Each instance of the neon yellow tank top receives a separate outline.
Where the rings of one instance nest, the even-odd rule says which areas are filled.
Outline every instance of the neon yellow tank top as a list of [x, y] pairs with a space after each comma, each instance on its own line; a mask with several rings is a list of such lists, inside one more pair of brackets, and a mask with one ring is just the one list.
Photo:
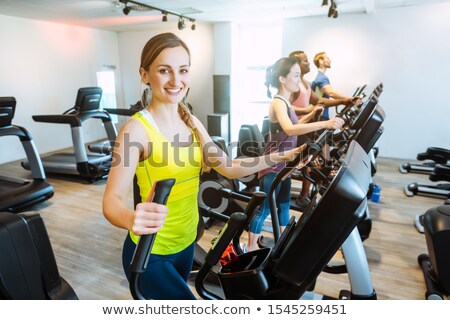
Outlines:
[[[141, 113], [136, 113], [133, 118], [141, 122], [145, 129], [149, 138], [151, 150], [148, 158], [138, 163], [136, 170], [136, 174], [142, 201], [146, 201], [154, 181], [175, 177], [176, 181], [172, 189], [166, 205], [169, 211], [163, 226], [157, 234], [151, 253], [165, 255], [177, 253], [183, 250], [193, 243], [196, 237], [198, 220], [198, 202], [197, 202], [202, 155], [200, 144], [193, 133], [193, 143], [185, 147], [173, 146]], [[134, 243], [138, 242], [139, 237], [130, 231], [130, 235]]]

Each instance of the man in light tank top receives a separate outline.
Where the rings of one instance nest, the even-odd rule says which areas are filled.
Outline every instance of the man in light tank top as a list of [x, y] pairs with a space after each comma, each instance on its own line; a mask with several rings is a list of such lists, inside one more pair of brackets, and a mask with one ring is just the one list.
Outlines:
[[[313, 61], [318, 70], [318, 73], [314, 81], [311, 83], [312, 89], [318, 97], [337, 99], [352, 99], [352, 97], [346, 95], [336, 90], [332, 87], [328, 76], [325, 74], [327, 69], [331, 68], [331, 60], [325, 52], [319, 52], [314, 57]], [[323, 115], [324, 118], [329, 118], [328, 109], [325, 109]]]
[[[300, 89], [299, 93], [294, 94], [292, 98], [292, 105], [294, 109], [299, 117], [299, 122], [307, 123], [313, 121], [314, 115], [316, 114], [317, 108], [323, 107], [328, 115], [328, 107], [337, 106], [342, 104], [347, 105], [354, 103], [353, 98], [337, 99], [328, 99], [324, 97], [319, 98], [311, 88], [311, 84], [303, 77], [310, 72], [310, 64], [307, 55], [302, 51], [294, 51], [289, 56], [297, 59], [301, 71], [300, 84]], [[300, 194], [296, 201], [297, 204], [302, 211], [308, 207], [311, 201], [309, 195], [309, 191], [311, 184], [306, 178], [302, 182], [302, 189]], [[299, 146], [312, 138], [312, 135], [304, 135], [298, 139]], [[329, 120], [327, 116], [324, 120]]]

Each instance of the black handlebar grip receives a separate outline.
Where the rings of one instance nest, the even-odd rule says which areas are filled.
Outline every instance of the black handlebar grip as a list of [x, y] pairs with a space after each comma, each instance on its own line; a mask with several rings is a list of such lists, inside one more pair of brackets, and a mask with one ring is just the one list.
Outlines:
[[[132, 259], [131, 264], [131, 272], [138, 273], [143, 273], [146, 269], [151, 250], [157, 233], [153, 233], [155, 234], [141, 235]], [[163, 180], [157, 181], [154, 184], [152, 192], [151, 192], [147, 201], [165, 205], [172, 188], [175, 183], [175, 179], [167, 179]]]
[[221, 231], [212, 247], [207, 254], [205, 258], [205, 264], [210, 267], [215, 266], [218, 262], [223, 253], [240, 228], [246, 224], [247, 217], [244, 213], [236, 212], [230, 216], [230, 218], [228, 222]]

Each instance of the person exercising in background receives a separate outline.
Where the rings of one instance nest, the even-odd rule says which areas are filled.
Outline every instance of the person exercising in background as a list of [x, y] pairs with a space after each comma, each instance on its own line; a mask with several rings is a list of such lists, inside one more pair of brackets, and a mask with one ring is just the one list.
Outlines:
[[[152, 37], [143, 48], [139, 70], [142, 82], [150, 88], [151, 98], [146, 104], [143, 100], [144, 109], [133, 115], [122, 127], [117, 137], [113, 152], [113, 164], [109, 173], [103, 200], [103, 214], [111, 224], [128, 231], [123, 245], [122, 262], [126, 276], [130, 281], [130, 264], [140, 235], [157, 233], [148, 263], [147, 269], [142, 275], [141, 286], [145, 296], [151, 299], [181, 300], [196, 299], [186, 283], [192, 266], [197, 227], [199, 216], [197, 203], [200, 171], [213, 168], [222, 175], [231, 179], [245, 176], [260, 171], [277, 163], [293, 160], [302, 148], [294, 148], [283, 153], [268, 154], [257, 158], [229, 159], [223, 151], [213, 143], [202, 123], [190, 113], [183, 100], [190, 86], [191, 81], [190, 68], [191, 63], [190, 52], [186, 44], [173, 33], [164, 33]], [[152, 187], [156, 181], [168, 178], [176, 179], [166, 205], [146, 201]], [[128, 194], [135, 175], [141, 194], [142, 203], [137, 204], [135, 209], [128, 208]]]
[[[352, 97], [343, 94], [339, 92], [332, 87], [330, 83], [329, 77], [325, 74], [327, 69], [331, 68], [331, 61], [326, 52], [319, 52], [314, 56], [313, 62], [317, 68], [318, 72], [315, 80], [311, 83], [312, 89], [318, 97], [337, 99], [352, 99]], [[322, 116], [325, 118], [329, 118], [328, 110], [325, 110]]]
[[[278, 60], [266, 70], [266, 80], [267, 94], [269, 98], [272, 98], [271, 87], [277, 90], [277, 94], [274, 96], [269, 108], [269, 136], [268, 141], [265, 146], [264, 154], [268, 154], [274, 152], [285, 152], [294, 148], [297, 146], [297, 136], [324, 129], [339, 129], [345, 122], [341, 119], [337, 118], [326, 121], [313, 122], [309, 123], [299, 123], [295, 112], [292, 107], [290, 100], [292, 94], [299, 91], [299, 86], [301, 74], [299, 65], [297, 59], [290, 57], [286, 57]], [[276, 189], [276, 198], [278, 211], [280, 230], [282, 233], [289, 220], [291, 178], [285, 178]], [[248, 250], [250, 251], [258, 249], [258, 239], [261, 233], [264, 222], [270, 212], [269, 200], [267, 197], [260, 206], [251, 223], [249, 229]], [[260, 179], [260, 190], [268, 193], [277, 173], [285, 167], [285, 163], [281, 163], [263, 170], [259, 172], [258, 177]], [[321, 108], [314, 110], [321, 112]]]
[[[310, 64], [307, 56], [304, 51], [292, 51], [289, 56], [297, 59], [301, 71], [301, 75], [299, 84], [300, 88], [299, 92], [293, 94], [292, 99], [292, 105], [299, 118], [299, 122], [311, 121], [309, 115], [314, 108], [320, 106], [324, 106], [324, 114], [327, 115], [321, 119], [328, 120], [328, 107], [337, 106], [342, 104], [347, 105], [353, 104], [355, 101], [352, 97], [337, 99], [330, 99], [323, 97], [318, 97], [311, 88], [311, 84], [303, 77], [310, 72]], [[296, 204], [302, 212], [308, 207], [311, 201], [310, 196], [310, 190], [311, 182], [305, 178], [302, 181], [302, 188], [300, 193], [296, 200]], [[298, 146], [312, 139], [311, 135], [306, 135], [299, 137]]]

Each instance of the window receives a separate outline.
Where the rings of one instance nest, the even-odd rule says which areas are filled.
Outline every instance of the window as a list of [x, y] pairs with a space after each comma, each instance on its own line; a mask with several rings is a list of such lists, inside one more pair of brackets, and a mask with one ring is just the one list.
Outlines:
[[264, 25], [243, 25], [239, 26], [239, 36], [237, 50], [234, 55], [236, 58], [235, 72], [233, 89], [235, 94], [231, 108], [231, 132], [233, 141], [237, 140], [239, 129], [242, 124], [257, 124], [261, 130], [261, 127], [264, 117], [268, 115], [268, 108], [271, 100], [267, 97], [265, 84], [265, 76], [266, 68], [282, 56], [282, 24], [271, 24]]
[[[102, 98], [100, 104], [102, 108], [117, 108], [116, 96], [115, 77], [115, 70], [101, 70], [96, 72], [97, 82], [98, 86], [102, 88]], [[115, 123], [119, 122], [116, 115], [111, 115], [113, 122]], [[109, 66], [109, 69], [116, 68], [113, 66]]]

